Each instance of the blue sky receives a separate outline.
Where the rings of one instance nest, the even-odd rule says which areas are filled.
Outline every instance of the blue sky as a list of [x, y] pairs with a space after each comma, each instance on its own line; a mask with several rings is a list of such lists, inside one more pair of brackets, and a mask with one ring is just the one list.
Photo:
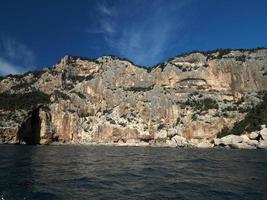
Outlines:
[[267, 0], [261, 0], [133, 0], [78, 0], [74, 1], [56, 0], [23, 0], [0, 0], [0, 74], [20, 73], [30, 70], [34, 70], [53, 65], [63, 56], [68, 54], [94, 58], [103, 55], [114, 55], [127, 58], [140, 65], [151, 66], [178, 54], [194, 50], [210, 50], [218, 48], [251, 48], [259, 46], [267, 46]]

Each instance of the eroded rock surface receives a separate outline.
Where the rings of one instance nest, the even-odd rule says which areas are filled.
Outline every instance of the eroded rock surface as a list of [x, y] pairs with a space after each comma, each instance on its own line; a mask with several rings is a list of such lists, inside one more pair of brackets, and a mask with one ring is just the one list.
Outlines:
[[263, 127], [260, 131], [249, 133], [251, 134], [244, 134], [239, 136], [235, 135], [230, 135], [220, 138], [215, 138], [214, 141], [214, 145], [216, 146], [220, 146], [233, 148], [244, 149], [254, 149], [258, 148], [263, 149], [267, 148], [267, 128]]
[[[5, 143], [14, 143], [25, 142], [29, 144], [49, 144], [54, 142], [61, 143], [133, 145], [145, 145], [185, 147], [213, 147], [217, 137], [221, 130], [226, 127], [231, 128], [237, 122], [243, 119], [249, 109], [260, 103], [267, 87], [267, 49], [254, 49], [252, 50], [224, 50], [202, 53], [193, 53], [175, 57], [151, 69], [147, 69], [136, 66], [129, 61], [109, 56], [104, 56], [94, 60], [71, 56], [66, 56], [51, 68], [47, 68], [39, 72], [32, 72], [22, 75], [4, 77], [0, 79], [0, 119], [0, 142]], [[262, 145], [249, 143], [252, 140], [256, 141], [260, 133], [251, 133], [246, 142], [237, 142], [241, 136], [217, 139], [226, 146], [241, 148], [246, 144], [253, 148], [264, 147], [267, 135], [261, 134], [263, 139], [258, 141]]]

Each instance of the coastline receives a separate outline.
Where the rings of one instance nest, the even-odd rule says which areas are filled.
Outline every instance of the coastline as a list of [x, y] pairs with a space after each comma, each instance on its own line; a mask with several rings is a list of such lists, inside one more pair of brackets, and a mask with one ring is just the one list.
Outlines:
[[242, 150], [267, 150], [267, 148], [239, 148], [231, 146], [214, 146], [216, 145], [210, 146], [204, 146], [200, 147], [192, 145], [184, 146], [182, 147], [165, 144], [164, 143], [152, 144], [146, 143], [148, 144], [140, 143], [126, 143], [122, 144], [114, 143], [94, 143], [96, 142], [88, 143], [66, 143], [52, 142], [54, 143], [46, 144], [37, 144], [33, 145], [14, 143], [1, 143], [0, 146], [7, 146], [11, 145], [18, 146], [63, 146], [82, 146], [87, 147], [85, 146], [102, 147], [102, 146], [109, 147], [133, 147], [156, 148], [170, 148], [175, 149], [173, 148], [182, 149], [215, 149]]
[[[153, 147], [168, 148], [180, 148], [189, 149], [193, 148], [198, 149], [224, 148], [229, 149], [267, 149], [267, 130], [266, 125], [261, 125], [261, 130], [243, 134], [241, 135], [227, 135], [223, 137], [219, 138], [215, 138], [210, 140], [205, 140], [187, 139], [180, 135], [174, 135], [164, 141], [158, 142], [155, 140], [151, 140], [147, 142], [136, 139], [131, 139], [126, 141], [120, 140], [116, 142], [105, 142], [97, 141], [99, 142], [84, 140], [74, 140], [66, 142], [67, 141], [52, 141], [48, 142], [47, 140], [40, 139], [39, 143], [31, 145], [49, 145], [56, 146], [73, 145], [96, 146], [103, 146], [126, 147], [148, 147], [155, 148]], [[22, 145], [30, 145], [25, 142], [21, 141], [17, 138], [9, 142], [1, 142], [0, 144], [4, 144], [9, 145], [7, 144]]]

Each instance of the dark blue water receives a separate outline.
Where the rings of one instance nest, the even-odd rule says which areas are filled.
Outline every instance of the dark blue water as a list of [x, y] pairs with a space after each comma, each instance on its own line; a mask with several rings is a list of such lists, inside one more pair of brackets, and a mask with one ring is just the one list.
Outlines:
[[251, 150], [198, 149], [151, 148], [135, 147], [71, 146], [31, 146], [1, 145], [0, 150], [0, 199], [99, 199], [213, 199], [249, 199], [254, 200], [267, 199], [267, 151]]

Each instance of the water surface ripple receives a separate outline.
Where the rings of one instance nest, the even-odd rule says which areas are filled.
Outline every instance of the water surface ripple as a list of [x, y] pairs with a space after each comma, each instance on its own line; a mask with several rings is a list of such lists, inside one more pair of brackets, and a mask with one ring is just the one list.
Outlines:
[[125, 199], [179, 199], [192, 200], [236, 199], [267, 200], [267, 151], [253, 150], [200, 149], [151, 148], [137, 147], [80, 146], [73, 145], [59, 146], [34, 146], [0, 145], [0, 198], [5, 199]]

